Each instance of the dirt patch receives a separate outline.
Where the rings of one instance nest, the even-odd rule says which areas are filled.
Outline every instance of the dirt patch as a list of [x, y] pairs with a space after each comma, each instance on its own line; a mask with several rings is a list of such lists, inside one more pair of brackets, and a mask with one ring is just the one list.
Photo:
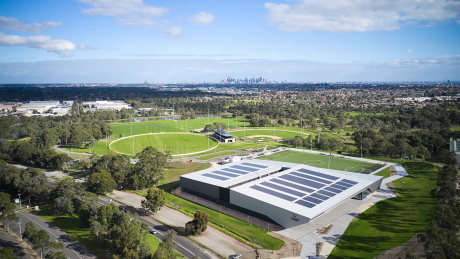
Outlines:
[[393, 182], [390, 182], [386, 183], [386, 186], [392, 191], [394, 195], [398, 197], [399, 196], [399, 192], [398, 194], [397, 190], [394, 185]]
[[426, 257], [423, 251], [423, 243], [418, 242], [417, 237], [418, 234], [423, 233], [424, 232], [419, 232], [421, 233], [418, 233], [411, 237], [408, 241], [401, 245], [385, 251], [380, 254], [376, 257], [374, 258], [378, 259], [382, 259], [405, 258], [405, 255], [409, 252], [418, 257], [419, 258], [426, 258]]
[[263, 135], [255, 135], [251, 136], [247, 136], [247, 138], [251, 139], [252, 138], [261, 137], [265, 137], [275, 139], [282, 139], [282, 138], [277, 136]]
[[397, 173], [395, 168], [392, 164], [389, 168], [389, 172], [390, 176], [398, 175], [397, 174]]
[[259, 255], [259, 258], [268, 259], [275, 259], [289, 257], [295, 257], [300, 256], [300, 253], [302, 248], [302, 244], [294, 240], [278, 234], [274, 232], [269, 232], [268, 235], [270, 235], [276, 238], [281, 239], [284, 243], [284, 245], [278, 250], [261, 250], [263, 249], [257, 250], [257, 251]]
[[333, 225], [331, 224], [329, 224], [321, 228], [316, 230], [314, 233], [318, 235], [324, 234], [328, 234], [330, 230], [331, 230]]

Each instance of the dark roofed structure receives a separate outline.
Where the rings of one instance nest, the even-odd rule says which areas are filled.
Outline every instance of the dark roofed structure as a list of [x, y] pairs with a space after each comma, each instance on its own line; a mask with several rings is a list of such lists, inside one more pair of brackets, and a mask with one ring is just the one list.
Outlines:
[[228, 143], [236, 142], [236, 140], [234, 136], [221, 129], [217, 129], [214, 134], [213, 137], [217, 139], [217, 140], [221, 142]]

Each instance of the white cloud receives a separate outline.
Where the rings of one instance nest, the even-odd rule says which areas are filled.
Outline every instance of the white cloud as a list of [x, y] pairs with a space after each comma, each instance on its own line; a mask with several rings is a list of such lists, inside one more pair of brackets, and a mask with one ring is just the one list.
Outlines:
[[459, 26], [460, 24], [460, 20], [456, 20], [456, 22]]
[[71, 55], [70, 52], [76, 49], [76, 45], [69, 41], [61, 39], [51, 40], [50, 36], [41, 35], [35, 36], [26, 37], [15, 35], [6, 35], [0, 32], [0, 46], [27, 46], [31, 48], [41, 49], [58, 54], [62, 57], [67, 57]]
[[77, 0], [78, 2], [86, 4], [92, 7], [87, 9], [82, 8], [81, 13], [88, 15], [100, 15], [117, 17], [117, 24], [121, 26], [154, 26], [157, 22], [151, 19], [159, 17], [170, 11], [166, 8], [153, 6], [144, 4], [143, 0]]
[[421, 21], [439, 21], [458, 18], [460, 9], [460, 1], [440, 0], [436, 1], [428, 0], [382, 1], [368, 0], [326, 0], [322, 1], [312, 0], [301, 0], [293, 4], [287, 4], [265, 3], [267, 10], [265, 17], [269, 25], [276, 25], [279, 30], [290, 32], [321, 30], [332, 32], [346, 32], [355, 31], [360, 32], [367, 31], [396, 30], [400, 28], [400, 25], [410, 23]]
[[414, 51], [410, 49], [408, 49], [407, 48], [406, 53], [413, 53]]
[[54, 27], [63, 26], [63, 23], [50, 21], [42, 23], [35, 23], [29, 24], [19, 21], [16, 19], [12, 17], [8, 18], [9, 17], [0, 16], [0, 29], [9, 30], [14, 30], [28, 32], [33, 33], [37, 33], [43, 30], [48, 30], [51, 28], [49, 27]]
[[77, 47], [80, 50], [87, 50], [94, 49], [98, 49], [98, 48], [90, 46], [89, 44], [79, 43], [78, 42]]
[[208, 24], [209, 24], [215, 21], [215, 16], [207, 13], [203, 11], [193, 15], [192, 16], [188, 21], [195, 25], [202, 26]]
[[177, 26], [172, 26], [174, 27], [171, 27], [167, 29], [166, 29], [165, 33], [166, 32], [172, 35], [177, 35], [181, 34], [182, 30], [182, 28]]

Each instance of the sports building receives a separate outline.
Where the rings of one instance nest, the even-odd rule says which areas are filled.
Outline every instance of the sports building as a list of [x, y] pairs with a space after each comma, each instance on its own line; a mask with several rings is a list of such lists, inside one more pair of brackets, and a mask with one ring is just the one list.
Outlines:
[[180, 176], [182, 191], [232, 209], [283, 227], [288, 228], [304, 224], [311, 221], [351, 198], [360, 199], [379, 189], [383, 178], [382, 176], [369, 175], [318, 168], [300, 164], [261, 160], [246, 159], [232, 163]]

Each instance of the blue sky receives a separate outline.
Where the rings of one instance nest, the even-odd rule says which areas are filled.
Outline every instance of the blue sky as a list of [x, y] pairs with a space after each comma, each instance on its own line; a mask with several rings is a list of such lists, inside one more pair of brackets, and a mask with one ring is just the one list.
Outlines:
[[192, 1], [108, 0], [44, 1], [2, 0], [0, 4], [0, 83], [44, 83], [105, 82], [109, 83], [166, 82], [218, 81], [229, 76], [241, 78], [259, 76], [272, 80], [286, 80], [296, 82], [329, 81], [435, 81], [460, 80], [460, 1], [446, 0], [404, 0], [394, 1], [356, 0], [242, 1]]

